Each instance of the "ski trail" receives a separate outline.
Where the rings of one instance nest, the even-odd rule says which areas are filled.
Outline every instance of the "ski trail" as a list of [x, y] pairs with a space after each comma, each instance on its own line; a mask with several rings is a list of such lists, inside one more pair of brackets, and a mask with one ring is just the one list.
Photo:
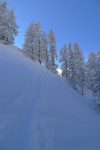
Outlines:
[[[32, 149], [33, 145], [32, 136], [33, 132], [32, 130], [33, 112], [38, 102], [40, 96], [41, 90], [41, 79], [38, 75], [34, 81], [31, 80], [28, 85], [24, 85], [27, 87], [25, 88], [24, 86], [24, 88], [21, 95], [19, 95], [15, 101], [15, 102], [11, 108], [13, 108], [11, 112], [11, 114], [6, 126], [8, 126], [8, 122], [9, 123], [11, 127], [9, 127], [10, 132], [13, 134], [12, 138], [9, 138], [8, 136], [9, 134], [4, 137], [6, 140], [5, 146], [2, 147], [2, 149], [4, 148], [8, 150], [12, 150], [16, 149], [21, 150], [34, 150]], [[13, 125], [13, 129], [12, 127]]]
[[[21, 149], [27, 150], [31, 150], [33, 146], [32, 135], [32, 131], [33, 133], [32, 129], [33, 113], [34, 110], [38, 102], [40, 96], [41, 88], [41, 79], [38, 78], [36, 81], [36, 82], [35, 86], [36, 85], [35, 89], [36, 88], [34, 93], [33, 95], [33, 90], [32, 88], [34, 84], [34, 83], [31, 83], [31, 87], [30, 85], [28, 92], [26, 92], [25, 97], [28, 101], [29, 100], [28, 106], [26, 101], [26, 104], [24, 104], [25, 108], [23, 108], [27, 110], [23, 111], [25, 110], [22, 111], [26, 113], [22, 115], [25, 115], [23, 116], [22, 117], [21, 124], [19, 124], [20, 126], [19, 135], [18, 133], [18, 138], [20, 137], [21, 140], [18, 141], [23, 141], [23, 144], [22, 142], [17, 144], [19, 145], [18, 150], [23, 150]], [[28, 95], [30, 95], [30, 97], [28, 100]]]
[[[44, 77], [42, 77], [40, 89], [40, 93], [39, 93], [40, 95], [36, 104], [34, 111], [34, 117], [32, 125], [33, 123], [33, 130], [32, 128], [33, 136], [33, 143], [34, 143], [33, 145], [34, 149], [39, 150], [44, 150], [51, 149], [53, 150], [53, 147], [51, 146], [53, 145], [52, 136], [53, 136], [51, 132], [50, 131], [49, 129], [48, 131], [48, 124], [47, 126], [48, 122], [47, 124], [49, 118], [45, 118], [44, 114], [45, 116], [44, 112], [46, 109], [46, 105], [45, 103], [46, 99], [45, 94], [46, 96], [46, 91], [48, 90], [47, 86], [48, 87]], [[52, 143], [52, 145], [50, 144]]]
[[41, 137], [41, 131], [42, 133], [41, 126], [41, 113], [42, 113], [39, 107], [40, 105], [41, 107], [40, 103], [41, 103], [43, 99], [42, 95], [43, 97], [44, 85], [44, 80], [42, 76], [41, 81], [39, 95], [37, 102], [34, 108], [33, 115], [32, 129], [33, 135], [32, 139], [33, 141], [33, 149], [39, 150], [43, 148], [41, 147], [40, 146], [40, 139], [41, 141], [43, 134]]

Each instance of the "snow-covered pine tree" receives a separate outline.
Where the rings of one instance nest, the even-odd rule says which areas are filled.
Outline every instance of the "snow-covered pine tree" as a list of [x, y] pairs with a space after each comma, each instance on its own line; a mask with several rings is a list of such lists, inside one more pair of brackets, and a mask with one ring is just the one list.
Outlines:
[[70, 85], [74, 88], [75, 88], [75, 71], [74, 66], [75, 68], [74, 63], [74, 55], [73, 48], [71, 43], [69, 43], [68, 50], [68, 81]]
[[46, 34], [43, 32], [42, 31], [41, 41], [42, 45], [41, 43], [41, 50], [42, 62], [46, 67], [46, 68], [50, 69], [50, 62], [49, 55], [48, 46], [48, 42]]
[[60, 52], [60, 60], [62, 73], [62, 77], [65, 77], [65, 79], [68, 79], [68, 56], [67, 47], [65, 43], [64, 45]]
[[5, 28], [4, 24], [6, 20], [5, 21], [6, 16], [6, 12], [7, 8], [6, 7], [6, 3], [0, 3], [0, 42], [4, 43], [5, 37], [4, 33], [5, 29]]
[[95, 71], [96, 69], [96, 74], [94, 75], [96, 75], [94, 79], [95, 83], [95, 97], [97, 101], [98, 99], [98, 104], [100, 108], [100, 52], [99, 50], [96, 54], [96, 66]]
[[23, 48], [26, 55], [32, 59], [33, 61], [38, 62], [41, 64], [46, 65], [48, 64], [48, 59], [49, 61], [48, 54], [48, 44], [46, 35], [42, 30], [40, 23], [32, 23], [29, 27], [26, 33], [25, 38], [24, 48]]
[[92, 92], [94, 98], [95, 94], [95, 82], [94, 78], [95, 80], [96, 70], [96, 54], [93, 52], [92, 51], [89, 55], [88, 60], [86, 66], [86, 84], [89, 90]]
[[37, 46], [36, 43], [37, 39], [37, 35], [41, 32], [41, 27], [40, 23], [32, 23], [28, 28], [25, 35], [25, 40], [23, 48], [24, 50], [25, 55], [32, 59], [34, 61], [36, 61], [38, 56], [38, 51], [36, 47]]
[[48, 69], [49, 67], [49, 61], [48, 48], [48, 43], [46, 35], [43, 31], [41, 31], [38, 36], [39, 36], [37, 39], [37, 47], [39, 47], [38, 59], [37, 57], [38, 61], [39, 59], [40, 64], [42, 64], [46, 66]]
[[57, 68], [56, 61], [57, 57], [56, 48], [56, 42], [55, 33], [51, 30], [48, 35], [49, 42], [50, 52], [50, 68], [53, 73], [57, 73]]
[[7, 39], [8, 39], [7, 43], [10, 44], [14, 44], [15, 35], [16, 37], [18, 33], [18, 27], [16, 22], [16, 18], [14, 14], [14, 11], [12, 10], [11, 9], [8, 13], [7, 21], [8, 23], [8, 34], [6, 35], [8, 35]]
[[12, 44], [14, 43], [14, 39], [18, 32], [17, 33], [18, 27], [16, 23], [16, 17], [15, 19], [14, 12], [12, 10], [8, 10], [7, 7], [7, 6], [6, 2], [1, 2], [0, 5], [0, 42], [4, 44]]
[[74, 79], [75, 83], [75, 89], [81, 93], [83, 96], [84, 92], [84, 61], [83, 54], [80, 48], [79, 47], [78, 43], [75, 43], [74, 48], [74, 65], [75, 77], [75, 81]]

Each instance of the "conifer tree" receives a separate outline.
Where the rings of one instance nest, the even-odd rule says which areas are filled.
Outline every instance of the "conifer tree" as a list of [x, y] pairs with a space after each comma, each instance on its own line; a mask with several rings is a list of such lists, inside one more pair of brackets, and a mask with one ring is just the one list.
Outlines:
[[39, 63], [47, 66], [49, 58], [47, 57], [49, 57], [48, 54], [48, 43], [46, 35], [42, 30], [40, 23], [32, 23], [29, 27], [26, 33], [25, 37], [25, 41], [23, 49], [24, 49], [24, 54], [25, 52], [26, 56], [30, 57], [34, 62], [39, 62]]
[[74, 66], [75, 68], [74, 61], [74, 55], [73, 48], [71, 43], [69, 43], [68, 50], [68, 81], [70, 85], [74, 88], [75, 88], [75, 69]]
[[86, 81], [88, 89], [90, 89], [92, 92], [94, 97], [94, 95], [95, 91], [94, 93], [95, 85], [95, 81], [94, 80], [96, 72], [95, 67], [96, 69], [96, 57], [95, 53], [91, 52], [89, 55], [88, 61], [86, 67]]
[[16, 23], [16, 19], [14, 13], [14, 11], [12, 10], [8, 10], [6, 2], [1, 2], [0, 5], [0, 42], [4, 44], [14, 44], [14, 39], [18, 32], [17, 29], [18, 31], [18, 27]]
[[96, 71], [96, 74], [94, 75], [96, 75], [94, 79], [95, 81], [95, 97], [98, 101], [100, 107], [100, 52], [99, 50], [96, 54], [96, 69], [95, 67]]
[[62, 77], [65, 77], [67, 80], [68, 76], [68, 58], [67, 47], [65, 43], [64, 45], [60, 52], [60, 57], [61, 67], [62, 73]]
[[75, 89], [81, 93], [83, 96], [84, 92], [84, 61], [83, 54], [80, 48], [79, 47], [78, 43], [75, 43], [74, 48], [74, 64], [75, 78]]
[[50, 68], [53, 73], [57, 73], [57, 68], [56, 61], [57, 57], [56, 46], [56, 42], [55, 33], [51, 30], [48, 35], [49, 42], [50, 54]]

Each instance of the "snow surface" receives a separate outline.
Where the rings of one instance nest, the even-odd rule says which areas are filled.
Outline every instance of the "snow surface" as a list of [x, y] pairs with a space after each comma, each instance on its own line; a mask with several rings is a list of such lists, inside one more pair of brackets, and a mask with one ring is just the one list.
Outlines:
[[38, 64], [34, 64], [13, 46], [6, 46], [0, 43], [0, 150], [100, 150], [100, 114], [95, 111], [87, 102], [86, 98], [84, 98], [71, 89], [65, 82], [55, 75], [54, 75], [42, 67]]

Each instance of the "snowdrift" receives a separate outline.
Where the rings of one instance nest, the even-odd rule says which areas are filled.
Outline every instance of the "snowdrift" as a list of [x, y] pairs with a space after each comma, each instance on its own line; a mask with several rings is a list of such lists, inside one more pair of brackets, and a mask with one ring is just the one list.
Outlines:
[[6, 46], [0, 43], [0, 150], [100, 150], [100, 115], [88, 104], [86, 99], [79, 95], [69, 87], [67, 85], [64, 81], [54, 75], [42, 67], [38, 64], [34, 64], [13, 46]]

